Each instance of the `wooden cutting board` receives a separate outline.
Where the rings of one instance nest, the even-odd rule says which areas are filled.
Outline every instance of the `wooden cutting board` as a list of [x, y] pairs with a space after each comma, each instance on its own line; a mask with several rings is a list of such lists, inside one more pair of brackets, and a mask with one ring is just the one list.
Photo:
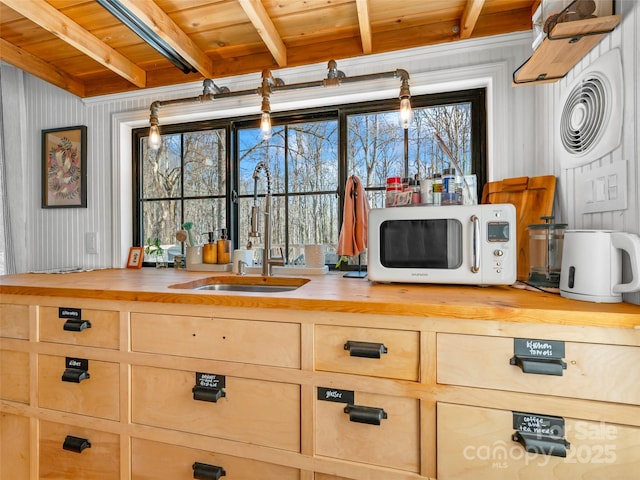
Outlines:
[[529, 277], [530, 266], [529, 259], [529, 235], [527, 229], [529, 225], [545, 223], [540, 217], [552, 215], [556, 183], [556, 177], [552, 175], [547, 176], [510, 178], [499, 181], [486, 183], [483, 190], [481, 203], [486, 204], [511, 203], [516, 207], [516, 242], [518, 251], [517, 264], [517, 280], [527, 281]]

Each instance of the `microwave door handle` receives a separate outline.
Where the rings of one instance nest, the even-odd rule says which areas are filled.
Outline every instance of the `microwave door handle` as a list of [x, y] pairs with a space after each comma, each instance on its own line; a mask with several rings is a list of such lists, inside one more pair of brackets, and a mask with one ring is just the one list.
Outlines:
[[480, 239], [480, 223], [479, 218], [475, 215], [471, 215], [471, 221], [473, 224], [473, 230], [472, 253], [472, 260], [471, 273], [478, 273], [480, 267], [479, 263]]

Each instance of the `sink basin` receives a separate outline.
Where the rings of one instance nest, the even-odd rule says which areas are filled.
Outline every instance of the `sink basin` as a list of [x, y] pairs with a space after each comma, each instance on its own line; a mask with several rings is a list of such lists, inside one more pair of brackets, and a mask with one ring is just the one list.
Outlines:
[[208, 284], [193, 288], [197, 290], [233, 291], [256, 292], [284, 292], [294, 290], [298, 288], [298, 286], [264, 285], [236, 284]]
[[198, 290], [213, 291], [226, 291], [264, 293], [274, 293], [285, 292], [295, 290], [310, 281], [304, 278], [249, 276], [237, 276], [214, 276], [179, 284], [170, 285], [169, 288]]

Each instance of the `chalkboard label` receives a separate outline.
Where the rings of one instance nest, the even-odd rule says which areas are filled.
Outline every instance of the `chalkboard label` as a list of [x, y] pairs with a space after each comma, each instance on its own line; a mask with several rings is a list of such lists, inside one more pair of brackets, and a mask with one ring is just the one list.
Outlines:
[[81, 309], [77, 308], [76, 308], [59, 307], [59, 318], [74, 319], [80, 319], [81, 317]]
[[75, 358], [71, 357], [66, 357], [66, 369], [74, 369], [81, 370], [86, 372], [89, 369], [88, 364], [88, 359]]
[[196, 385], [201, 387], [210, 388], [216, 388], [218, 389], [225, 388], [226, 384], [226, 376], [222, 375], [207, 373], [200, 372], [196, 372]]
[[519, 357], [547, 358], [552, 359], [562, 359], [565, 355], [565, 343], [562, 341], [542, 340], [532, 339], [514, 338], [514, 354]]
[[524, 432], [531, 433], [547, 437], [547, 436], [562, 438], [564, 437], [564, 427], [565, 423], [563, 417], [551, 416], [519, 412], [513, 412], [513, 428], [519, 431]]
[[332, 402], [353, 404], [355, 403], [354, 398], [354, 391], [333, 389], [326, 388], [322, 387], [317, 387], [317, 399], [319, 400]]

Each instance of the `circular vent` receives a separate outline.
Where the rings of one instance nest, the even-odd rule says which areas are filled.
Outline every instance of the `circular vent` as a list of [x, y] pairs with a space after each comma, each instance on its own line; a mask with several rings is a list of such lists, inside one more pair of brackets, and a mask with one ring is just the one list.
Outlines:
[[597, 76], [584, 79], [574, 87], [568, 96], [562, 112], [560, 127], [561, 140], [564, 147], [570, 154], [581, 154], [586, 152], [596, 143], [607, 123], [607, 91], [603, 82]]

